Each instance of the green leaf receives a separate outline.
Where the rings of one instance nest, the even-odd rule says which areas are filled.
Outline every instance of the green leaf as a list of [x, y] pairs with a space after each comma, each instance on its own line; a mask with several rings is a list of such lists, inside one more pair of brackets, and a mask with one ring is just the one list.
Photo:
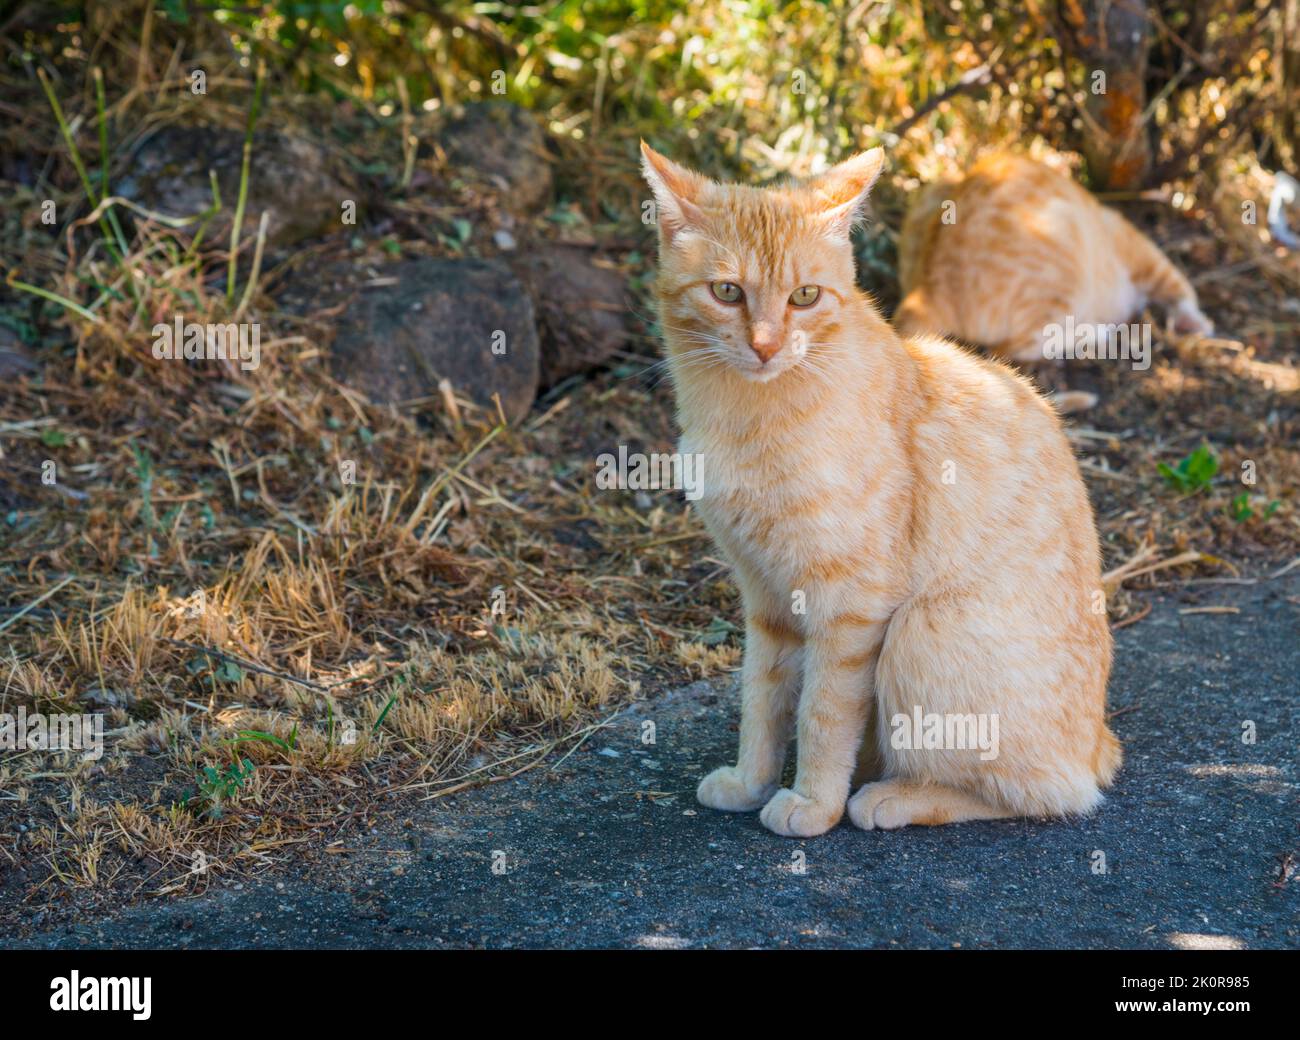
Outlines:
[[390, 698], [377, 719], [372, 728], [372, 734], [377, 733], [391, 709], [398, 699], [394, 693]]
[[700, 638], [700, 642], [706, 645], [713, 646], [724, 643], [733, 634], [741, 631], [736, 625], [721, 618], [715, 616], [707, 629]]
[[1242, 523], [1256, 517], [1261, 521], [1266, 521], [1277, 511], [1281, 504], [1280, 500], [1271, 500], [1264, 505], [1261, 511], [1257, 512], [1252, 503], [1252, 496], [1247, 492], [1242, 492], [1231, 500], [1228, 507], [1228, 512], [1236, 522]]
[[1185, 459], [1187, 475], [1196, 487], [1207, 485], [1218, 472], [1219, 464], [1218, 460], [1207, 445], [1203, 444]]
[[259, 741], [273, 744], [285, 750], [293, 750], [293, 744], [275, 735], [261, 731], [244, 730], [237, 732], [237, 737], [228, 742], [235, 744], [243, 742], [255, 742]]
[[1157, 466], [1158, 473], [1165, 479], [1167, 483], [1181, 490], [1183, 489], [1183, 476], [1180, 472], [1176, 471], [1164, 462], [1160, 462]]
[[1157, 470], [1168, 485], [1181, 492], [1187, 493], [1198, 491], [1208, 486], [1219, 470], [1219, 461], [1207, 444], [1203, 443], [1199, 447], [1172, 467], [1165, 463], [1158, 463]]
[[242, 681], [245, 677], [245, 672], [239, 665], [231, 661], [223, 660], [221, 664], [214, 673], [217, 680], [222, 682], [235, 683]]

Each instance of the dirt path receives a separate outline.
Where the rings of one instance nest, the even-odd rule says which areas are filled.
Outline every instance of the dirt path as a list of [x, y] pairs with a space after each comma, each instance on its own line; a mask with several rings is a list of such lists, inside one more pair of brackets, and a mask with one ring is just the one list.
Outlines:
[[[796, 843], [765, 832], [755, 814], [727, 816], [698, 808], [692, 794], [699, 775], [734, 754], [735, 697], [699, 683], [626, 713], [558, 766], [430, 806], [406, 830], [374, 834], [349, 858], [343, 881], [283, 878], [179, 903], [149, 905], [25, 942], [29, 946], [249, 947], [630, 946], [1154, 947], [1223, 943], [1252, 947], [1300, 947], [1300, 776], [1300, 571], [1251, 587], [1202, 586], [1200, 603], [1238, 606], [1240, 614], [1179, 614], [1193, 604], [1187, 597], [1158, 599], [1149, 618], [1120, 632], [1111, 697], [1127, 758], [1119, 783], [1098, 815], [1081, 823], [1003, 821], [888, 833], [863, 833], [846, 824], [822, 838]], [[1241, 742], [1243, 720], [1256, 723], [1257, 744]], [[647, 719], [658, 729], [653, 747], [639, 741]], [[1104, 852], [1108, 873], [1093, 873], [1095, 852]], [[1279, 882], [1287, 854], [1293, 857], [1291, 880]], [[495, 851], [504, 852], [505, 874], [493, 873]], [[792, 869], [798, 852], [805, 856], [805, 874]]]

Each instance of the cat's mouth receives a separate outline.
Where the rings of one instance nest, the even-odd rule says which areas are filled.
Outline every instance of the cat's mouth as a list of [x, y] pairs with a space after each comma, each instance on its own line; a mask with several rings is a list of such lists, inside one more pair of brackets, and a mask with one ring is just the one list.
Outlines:
[[783, 353], [779, 353], [765, 362], [760, 362], [755, 358], [735, 362], [734, 368], [742, 378], [752, 382], [767, 383], [798, 366], [799, 358], [788, 357]]
[[775, 366], [768, 364], [755, 368], [739, 368], [740, 376], [750, 381], [760, 383], [770, 382], [786, 371], [789, 366]]
[[[777, 351], [764, 360], [751, 351], [743, 352], [732, 346], [725, 351], [717, 350], [712, 351], [712, 363], [703, 366], [704, 372], [710, 369], [717, 374], [727, 373], [753, 383], [765, 384], [794, 369], [799, 368], [804, 358], [802, 353], [786, 348]], [[688, 351], [676, 357], [677, 362], [684, 371], [695, 371], [696, 358]]]

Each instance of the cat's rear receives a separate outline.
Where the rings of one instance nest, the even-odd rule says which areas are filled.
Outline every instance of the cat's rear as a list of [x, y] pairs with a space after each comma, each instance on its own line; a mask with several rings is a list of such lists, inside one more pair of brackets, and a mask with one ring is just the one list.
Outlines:
[[997, 356], [1025, 361], [1041, 360], [1044, 328], [1073, 318], [1075, 325], [1126, 323], [1149, 299], [1169, 309], [1180, 331], [1210, 332], [1189, 281], [1147, 237], [1069, 178], [1036, 161], [1013, 155], [994, 155], [978, 161], [962, 179], [933, 183], [920, 191], [905, 220], [900, 238], [900, 279], [904, 295], [894, 319], [901, 332], [934, 332], [986, 347]]

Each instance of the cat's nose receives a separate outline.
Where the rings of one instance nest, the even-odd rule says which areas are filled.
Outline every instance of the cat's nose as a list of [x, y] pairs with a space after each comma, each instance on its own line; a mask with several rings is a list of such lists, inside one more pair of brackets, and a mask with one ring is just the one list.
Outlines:
[[750, 344], [751, 348], [762, 363], [766, 364], [780, 349], [780, 340], [775, 331], [762, 326], [757, 326], [751, 331]]

